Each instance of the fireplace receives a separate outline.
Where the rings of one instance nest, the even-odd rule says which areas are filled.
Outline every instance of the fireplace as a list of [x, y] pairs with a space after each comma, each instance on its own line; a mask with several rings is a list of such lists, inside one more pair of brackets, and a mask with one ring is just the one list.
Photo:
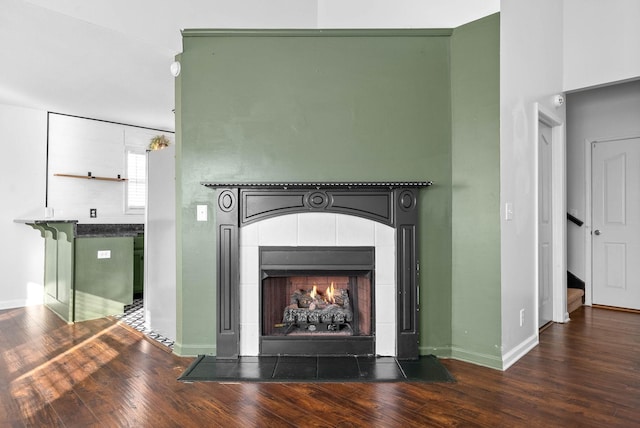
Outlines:
[[[319, 183], [206, 183], [201, 184], [216, 190], [217, 293], [217, 358], [236, 358], [241, 355], [388, 355], [403, 359], [418, 358], [418, 214], [418, 191], [431, 182]], [[361, 229], [383, 236], [383, 244], [373, 243], [373, 239], [352, 237]], [[311, 243], [303, 232], [295, 239], [289, 239], [290, 230], [313, 230], [317, 240]], [[339, 305], [327, 298], [332, 287]], [[266, 242], [254, 239], [256, 235], [267, 235]], [[255, 230], [268, 226], [264, 234]]]
[[375, 328], [373, 290], [375, 260], [374, 247], [260, 247], [261, 298], [260, 355], [375, 355]]

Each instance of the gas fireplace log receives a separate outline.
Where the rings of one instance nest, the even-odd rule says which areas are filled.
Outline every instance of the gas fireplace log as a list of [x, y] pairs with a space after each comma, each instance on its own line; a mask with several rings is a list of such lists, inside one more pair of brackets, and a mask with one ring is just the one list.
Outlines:
[[333, 285], [323, 293], [317, 291], [317, 287], [314, 286], [313, 290], [296, 290], [292, 295], [290, 301], [290, 305], [285, 308], [283, 315], [283, 323], [290, 326], [306, 326], [310, 331], [315, 331], [317, 325], [322, 324], [327, 325], [319, 330], [339, 331], [339, 326], [347, 324], [353, 321], [353, 313], [351, 307], [347, 289], [334, 289]]
[[331, 305], [323, 309], [297, 308], [289, 306], [285, 309], [283, 316], [283, 323], [288, 324], [292, 323], [301, 324], [334, 323], [342, 324], [354, 321], [353, 320], [353, 314], [350, 308], [343, 308], [337, 305]]

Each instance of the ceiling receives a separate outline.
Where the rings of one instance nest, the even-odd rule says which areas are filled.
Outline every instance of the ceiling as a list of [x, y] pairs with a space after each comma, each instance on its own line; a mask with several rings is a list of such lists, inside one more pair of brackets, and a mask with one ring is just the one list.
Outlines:
[[499, 11], [500, 0], [183, 0], [179, 1], [163, 0], [3, 0], [0, 15], [0, 103], [166, 130], [174, 130], [174, 79], [168, 68], [182, 48], [180, 29], [187, 28], [452, 28]]

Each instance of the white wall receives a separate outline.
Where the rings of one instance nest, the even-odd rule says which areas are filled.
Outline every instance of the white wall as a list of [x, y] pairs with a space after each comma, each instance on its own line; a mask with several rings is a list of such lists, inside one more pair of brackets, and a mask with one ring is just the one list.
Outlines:
[[0, 157], [0, 235], [2, 236], [4, 249], [0, 258], [0, 271], [2, 275], [0, 282], [0, 309], [10, 308], [42, 303], [43, 293], [44, 261], [44, 244], [39, 232], [26, 225], [14, 223], [14, 219], [37, 216], [42, 216], [44, 208], [47, 117], [46, 112], [0, 104], [0, 134], [3, 140], [1, 144], [3, 153]]
[[[562, 92], [563, 26], [563, 4], [555, 0], [531, 1], [501, 1], [501, 95], [501, 147], [500, 151], [501, 191], [501, 227], [502, 345], [503, 356], [512, 354], [525, 344], [537, 341], [536, 308], [536, 214], [536, 154], [537, 148], [535, 106], [536, 101], [564, 121], [564, 110], [555, 108], [552, 104], [552, 95]], [[503, 214], [506, 201], [513, 203], [513, 220], [506, 221]], [[521, 308], [525, 309], [524, 325], [520, 328], [519, 313]]]
[[[130, 146], [135, 147], [144, 152], [153, 136], [163, 134], [172, 139], [172, 134], [153, 130], [103, 121], [56, 114], [49, 114], [49, 156], [48, 207], [53, 208], [54, 218], [78, 220], [83, 223], [144, 223], [144, 210], [132, 214], [125, 210], [125, 200], [126, 182], [91, 180], [57, 176], [54, 174], [66, 174], [86, 176], [90, 171], [92, 176], [115, 178], [119, 175], [126, 178], [125, 148]], [[90, 208], [97, 208], [97, 218], [90, 218], [89, 212]]]
[[347, 1], [325, 0], [317, 0], [318, 16], [317, 28], [454, 28], [499, 11], [500, 0], [467, 1], [463, 0], [397, 0], [393, 1], [385, 0], [353, 0]]
[[[27, 225], [13, 222], [17, 219], [31, 220], [44, 218], [44, 210], [46, 197], [47, 145], [48, 112], [0, 104], [0, 131], [3, 138], [3, 154], [0, 158], [0, 233], [3, 237], [5, 250], [0, 258], [0, 270], [2, 277], [0, 284], [0, 309], [43, 303], [44, 254], [44, 241], [38, 232]], [[73, 126], [51, 138], [49, 143], [50, 157], [49, 181], [51, 186], [49, 194], [49, 206], [54, 208], [55, 217], [77, 219], [84, 222], [144, 223], [144, 214], [128, 215], [123, 214], [123, 182], [102, 182], [51, 176], [57, 172], [86, 174], [89, 170], [95, 175], [111, 175], [119, 173], [111, 170], [116, 163], [121, 169], [124, 159], [124, 141], [147, 145], [150, 137], [159, 133], [156, 131], [83, 119], [73, 119], [73, 123], [91, 124], [88, 134], [83, 127]], [[88, 203], [98, 208], [98, 218], [94, 220], [88, 218]], [[101, 143], [107, 142], [108, 151], [101, 151]]]
[[165, 149], [148, 152], [147, 157], [148, 164], [147, 206], [145, 226], [144, 275], [144, 306], [146, 327], [172, 340], [176, 340], [176, 224], [175, 193], [176, 188], [175, 179], [175, 145], [171, 145]]
[[639, 77], [640, 71], [640, 0], [564, 0], [564, 87], [566, 91]]

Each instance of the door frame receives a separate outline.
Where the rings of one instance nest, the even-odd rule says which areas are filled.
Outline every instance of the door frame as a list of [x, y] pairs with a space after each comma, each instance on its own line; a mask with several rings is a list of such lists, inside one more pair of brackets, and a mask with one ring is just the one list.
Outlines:
[[585, 229], [585, 234], [584, 238], [585, 248], [585, 305], [592, 306], [593, 302], [592, 298], [593, 292], [593, 272], [592, 221], [592, 143], [600, 143], [618, 141], [629, 139], [640, 138], [640, 134], [635, 135], [615, 137], [611, 137], [591, 139], [585, 139], [584, 143], [585, 175], [585, 221], [584, 225]]
[[551, 172], [552, 176], [552, 294], [552, 321], [563, 323], [569, 321], [569, 315], [567, 309], [567, 230], [566, 217], [566, 143], [565, 124], [559, 117], [538, 103], [535, 103], [534, 114], [536, 148], [535, 153], [535, 253], [535, 325], [539, 324], [539, 271], [540, 267], [539, 246], [539, 213], [540, 191], [539, 185], [540, 163], [538, 146], [539, 140], [540, 122], [551, 128], [552, 138], [551, 146], [552, 150]]

